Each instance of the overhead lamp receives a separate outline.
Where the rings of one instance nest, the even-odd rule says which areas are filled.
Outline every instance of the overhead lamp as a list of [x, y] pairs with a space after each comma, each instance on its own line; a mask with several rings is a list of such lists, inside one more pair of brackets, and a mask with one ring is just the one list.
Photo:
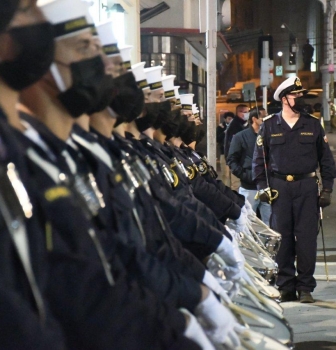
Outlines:
[[125, 13], [125, 9], [118, 3], [116, 4], [115, 4], [111, 7], [111, 11], [114, 12], [121, 13]]

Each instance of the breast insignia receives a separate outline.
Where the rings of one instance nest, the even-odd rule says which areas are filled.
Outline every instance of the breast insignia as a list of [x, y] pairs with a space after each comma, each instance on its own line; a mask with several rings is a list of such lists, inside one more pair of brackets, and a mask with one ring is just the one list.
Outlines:
[[207, 164], [204, 162], [202, 162], [198, 164], [198, 169], [201, 174], [204, 175], [207, 173], [208, 169]]
[[258, 135], [257, 140], [256, 139], [257, 146], [262, 146], [263, 142], [263, 139], [261, 135]]

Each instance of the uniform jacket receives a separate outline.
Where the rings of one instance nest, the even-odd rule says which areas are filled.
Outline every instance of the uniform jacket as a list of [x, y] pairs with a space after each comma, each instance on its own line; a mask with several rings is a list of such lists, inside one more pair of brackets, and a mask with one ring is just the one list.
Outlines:
[[269, 175], [274, 172], [286, 175], [289, 174], [294, 175], [311, 173], [316, 171], [319, 166], [322, 179], [323, 188], [332, 189], [333, 185], [333, 181], [336, 176], [335, 165], [325, 132], [317, 118], [311, 115], [305, 114], [301, 114], [295, 125], [291, 129], [282, 117], [281, 112], [265, 118], [261, 126], [257, 140], [257, 145], [254, 151], [252, 171], [259, 190], [267, 187], [262, 144], [264, 145], [265, 155]]
[[[51, 227], [49, 242], [48, 260], [50, 261], [50, 273], [52, 277], [47, 291], [47, 295], [56, 318], [62, 326], [70, 349], [106, 349], [119, 348], [132, 349], [176, 346], [182, 349], [179, 344], [184, 344], [190, 342], [182, 336], [185, 325], [184, 317], [162, 300], [166, 297], [171, 302], [176, 300], [177, 288], [171, 288], [172, 281], [181, 282], [174, 272], [168, 271], [157, 263], [155, 258], [149, 259], [146, 253], [131, 245], [127, 246], [117, 238], [111, 242], [109, 264], [113, 279], [113, 285], [109, 284], [100, 254], [94, 241], [89, 234], [90, 228], [95, 231], [100, 241], [104, 241], [104, 234], [95, 221], [83, 212], [82, 204], [70, 186], [65, 183], [60, 187], [34, 160], [29, 161], [29, 170], [31, 177], [38, 185], [36, 193], [41, 204], [42, 220]], [[71, 182], [72, 178], [68, 163], [64, 161], [62, 154], [68, 145], [56, 137], [36, 120], [34, 127], [38, 128], [40, 135], [50, 148], [54, 158], [37, 144], [21, 134], [21, 142], [28, 149], [34, 149], [42, 159], [64, 173]], [[126, 261], [132, 266], [138, 267], [139, 277], [164, 274], [164, 281], [159, 288], [163, 294], [154, 293], [147, 288], [144, 281], [131, 279], [125, 266]], [[78, 170], [83, 171], [79, 163]]]

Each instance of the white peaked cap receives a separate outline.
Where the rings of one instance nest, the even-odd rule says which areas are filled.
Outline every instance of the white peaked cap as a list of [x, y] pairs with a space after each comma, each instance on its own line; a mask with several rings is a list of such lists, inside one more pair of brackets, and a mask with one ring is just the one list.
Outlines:
[[174, 80], [176, 77], [176, 75], [169, 75], [162, 78], [162, 83], [165, 94], [165, 97], [166, 99], [175, 98], [174, 84]]
[[162, 81], [161, 72], [163, 67], [161, 66], [155, 66], [153, 67], [145, 68], [144, 71], [145, 72], [147, 81], [151, 90], [156, 90], [162, 88]]
[[131, 51], [133, 48], [133, 46], [129, 45], [119, 48], [120, 51], [120, 55], [123, 61], [124, 66], [127, 70], [131, 70]]
[[180, 86], [174, 86], [174, 89], [176, 101], [176, 105], [181, 105], [181, 103], [179, 91]]
[[181, 95], [180, 96], [181, 103], [182, 105], [182, 109], [188, 110], [192, 110], [192, 107], [194, 94], [183, 94]]
[[89, 3], [79, 0], [55, 0], [51, 2], [47, 2], [44, 0], [39, 0], [37, 4], [48, 21], [52, 23], [54, 27], [55, 37], [57, 39], [64, 38], [76, 35], [80, 32], [88, 29], [92, 27], [93, 20], [92, 19], [89, 12]]
[[105, 54], [110, 57], [110, 56], [119, 55], [120, 53], [119, 49], [117, 45], [117, 40], [114, 33], [113, 28], [112, 21], [111, 20], [97, 24], [96, 29], [100, 40], [104, 50]]
[[277, 101], [281, 101], [282, 97], [290, 93], [299, 93], [301, 92], [306, 94], [307, 90], [303, 88], [302, 84], [300, 80], [297, 76], [294, 76], [287, 79], [280, 84], [276, 90], [274, 94], [274, 99]]
[[146, 79], [146, 75], [144, 71], [145, 62], [139, 62], [141, 63], [137, 63], [131, 66], [133, 74], [134, 74], [136, 82], [138, 83], [138, 87], [144, 89], [148, 89], [149, 87], [148, 83]]
[[193, 114], [194, 114], [198, 113], [199, 109], [198, 111], [197, 105], [193, 103], [192, 106], [192, 110]]

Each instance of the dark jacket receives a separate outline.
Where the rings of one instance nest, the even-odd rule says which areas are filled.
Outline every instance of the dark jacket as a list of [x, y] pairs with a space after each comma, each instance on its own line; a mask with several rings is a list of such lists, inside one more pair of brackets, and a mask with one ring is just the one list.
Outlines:
[[227, 162], [231, 170], [231, 172], [241, 180], [241, 187], [250, 190], [257, 190], [256, 185], [252, 179], [252, 164], [253, 154], [257, 136], [257, 135], [251, 126], [245, 130], [238, 132], [232, 139], [227, 159]]
[[228, 156], [231, 141], [233, 136], [240, 131], [244, 130], [246, 121], [245, 121], [237, 116], [235, 116], [229, 125], [225, 132], [224, 149], [224, 153], [226, 161]]
[[221, 123], [223, 124], [217, 126], [216, 131], [216, 141], [218, 145], [219, 151], [221, 155], [224, 154], [224, 146], [225, 136], [225, 132], [227, 128], [227, 126], [225, 123]]

